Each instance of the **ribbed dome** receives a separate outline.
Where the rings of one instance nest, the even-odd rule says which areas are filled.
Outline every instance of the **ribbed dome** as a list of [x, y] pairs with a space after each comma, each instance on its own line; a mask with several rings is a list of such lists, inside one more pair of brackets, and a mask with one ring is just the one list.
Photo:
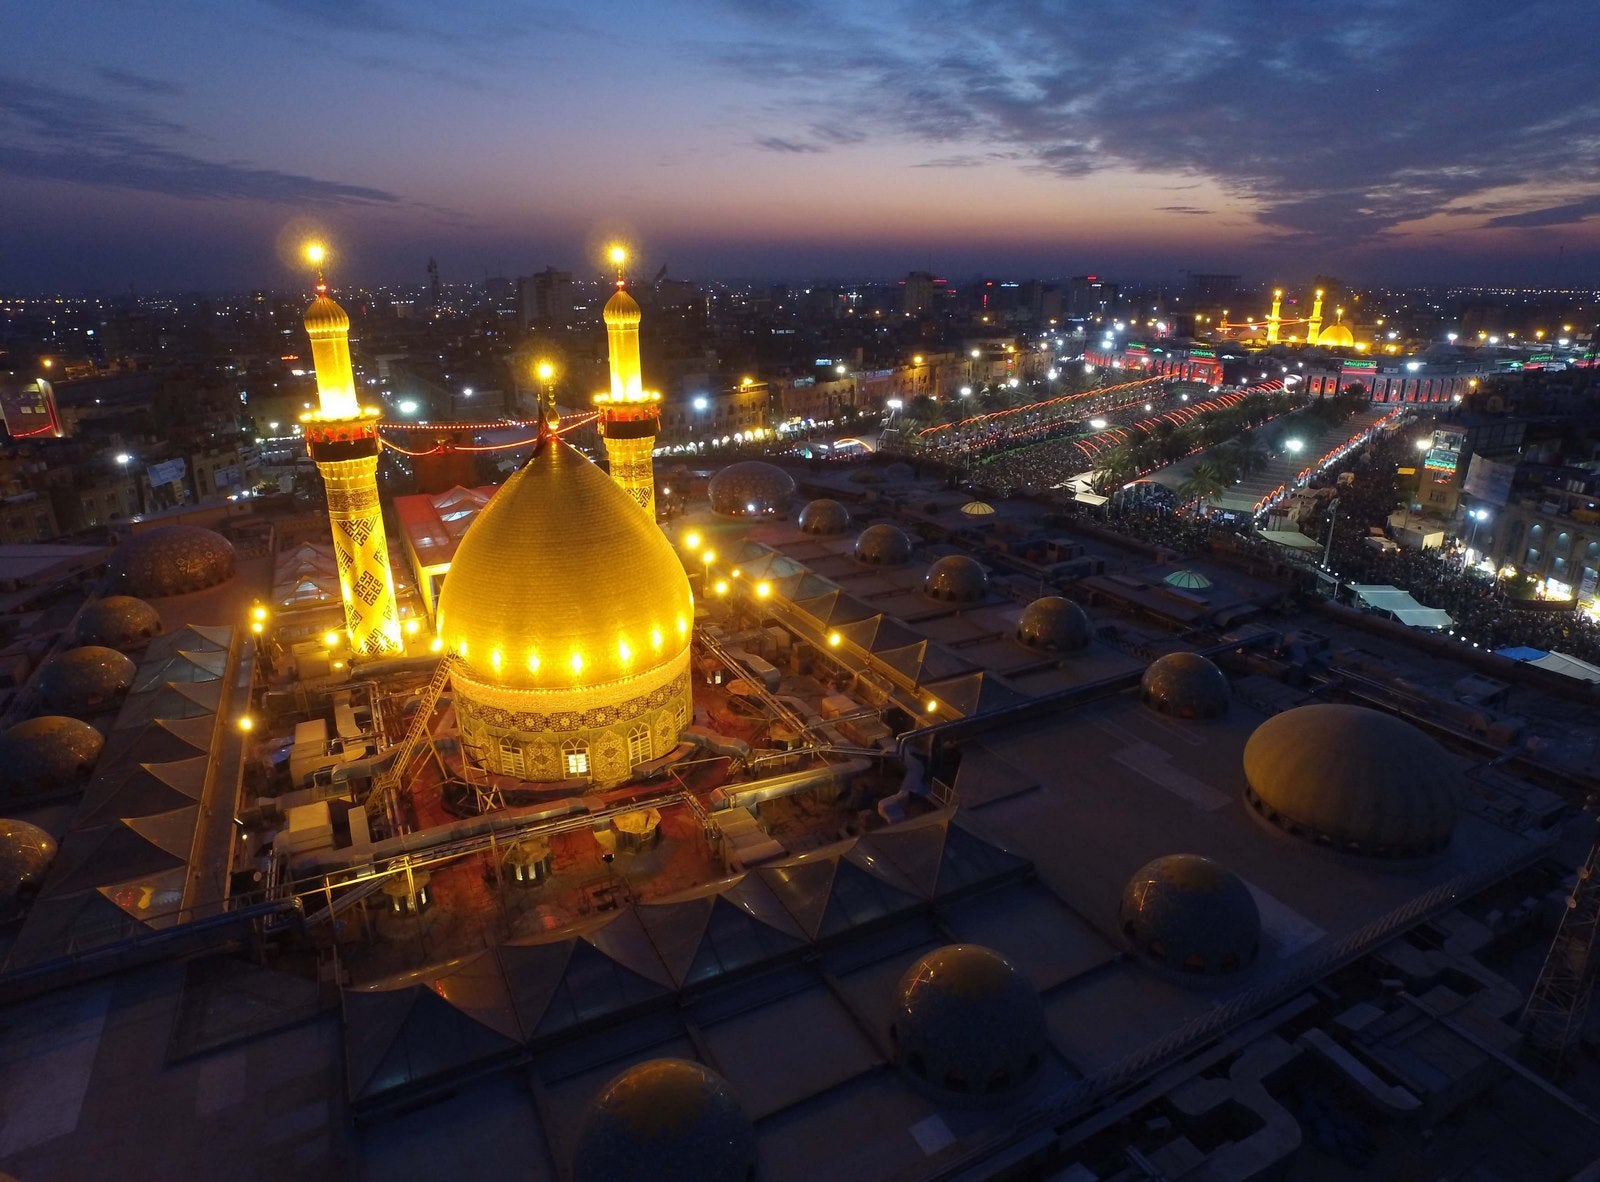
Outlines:
[[721, 515], [736, 516], [772, 514], [786, 509], [795, 490], [795, 482], [787, 472], [769, 463], [752, 460], [732, 464], [715, 474], [708, 483], [707, 492], [712, 509]]
[[103, 749], [104, 740], [100, 732], [86, 722], [61, 715], [43, 715], [16, 724], [0, 735], [0, 763], [12, 796], [52, 792], [80, 784], [89, 778]]
[[1140, 692], [1142, 701], [1157, 712], [1187, 719], [1212, 719], [1220, 717], [1227, 712], [1230, 696], [1228, 679], [1215, 664], [1203, 656], [1190, 652], [1174, 652], [1162, 656], [1148, 666], [1141, 680]]
[[1077, 651], [1088, 647], [1092, 637], [1092, 625], [1087, 615], [1079, 605], [1059, 596], [1045, 596], [1031, 602], [1023, 611], [1016, 632], [1016, 639], [1029, 647], [1055, 651]]
[[350, 326], [349, 317], [343, 308], [326, 294], [319, 294], [308, 307], [304, 319], [304, 324], [308, 334], [314, 338], [347, 333]]
[[1428, 735], [1408, 723], [1373, 709], [1345, 704], [1329, 703], [1303, 706], [1280, 713], [1258, 726], [1245, 746], [1243, 758], [1247, 801], [1261, 816], [1294, 835], [1348, 852], [1384, 857], [1419, 857], [1443, 849], [1449, 842], [1460, 806], [1462, 777], [1449, 755]]
[[1251, 892], [1237, 876], [1213, 860], [1194, 854], [1177, 854], [1155, 859], [1136, 872], [1123, 891], [1118, 926], [1135, 949], [1162, 967], [1184, 974], [1208, 975], [1231, 974], [1250, 966], [1257, 954], [1261, 930], [1259, 911]]
[[51, 659], [40, 672], [38, 685], [44, 702], [52, 709], [76, 713], [98, 710], [114, 705], [132, 686], [137, 667], [131, 659], [114, 649], [97, 645], [89, 645], [71, 649]]
[[1353, 347], [1354, 339], [1352, 331], [1342, 323], [1336, 323], [1321, 330], [1316, 341], [1318, 345], [1333, 347]]
[[836, 500], [823, 498], [811, 501], [803, 509], [799, 517], [799, 525], [803, 532], [816, 535], [831, 535], [842, 534], [849, 528], [850, 519], [846, 507]]
[[46, 831], [26, 822], [0, 818], [0, 914], [16, 900], [19, 894], [38, 887], [56, 852], [56, 842]]
[[100, 599], [86, 606], [77, 618], [73, 635], [76, 642], [83, 645], [102, 645], [123, 650], [137, 648], [161, 631], [160, 617], [154, 608], [143, 600], [128, 595], [111, 595]]
[[603, 317], [606, 325], [627, 324], [636, 324], [640, 322], [642, 315], [639, 305], [625, 289], [619, 287], [609, 299], [603, 309]]
[[906, 971], [898, 986], [892, 1032], [898, 1062], [910, 1075], [950, 1099], [1004, 1100], [1031, 1081], [1040, 1067], [1047, 1040], [1044, 1011], [1035, 989], [1003, 955], [980, 945], [949, 945], [925, 954]]
[[975, 603], [983, 601], [987, 587], [987, 574], [979, 563], [966, 555], [947, 555], [935, 560], [924, 577], [923, 592], [931, 598], [956, 603]]
[[543, 445], [480, 512], [462, 539], [440, 592], [437, 630], [447, 650], [462, 655], [473, 678], [509, 688], [565, 690], [642, 674], [667, 665], [687, 650], [693, 617], [692, 597], [684, 569], [667, 538], [630, 497], [602, 471], [565, 443], [554, 441]]
[[896, 526], [880, 523], [868, 527], [858, 536], [854, 548], [854, 555], [858, 560], [871, 565], [888, 566], [899, 566], [908, 563], [911, 557], [912, 545], [910, 538]]
[[589, 1105], [579, 1127], [573, 1165], [574, 1182], [748, 1182], [755, 1175], [756, 1147], [753, 1126], [726, 1081], [701, 1064], [678, 1059], [656, 1059], [639, 1064], [617, 1075]]
[[113, 553], [108, 568], [108, 583], [114, 591], [137, 597], [154, 598], [178, 595], [219, 585], [234, 576], [236, 564], [235, 552], [231, 543], [219, 533], [202, 527], [178, 524], [157, 527], [137, 534], [120, 543]]

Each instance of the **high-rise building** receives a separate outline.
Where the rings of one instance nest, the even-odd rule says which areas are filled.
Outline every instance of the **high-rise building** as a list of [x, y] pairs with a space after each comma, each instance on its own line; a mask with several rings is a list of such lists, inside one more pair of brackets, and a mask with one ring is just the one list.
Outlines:
[[1118, 284], [1102, 279], [1099, 275], [1072, 276], [1069, 291], [1067, 314], [1074, 317], [1084, 317], [1104, 314], [1115, 307], [1119, 294]]
[[563, 325], [570, 321], [574, 307], [573, 281], [571, 273], [548, 267], [542, 271], [519, 279], [521, 321], [525, 328], [537, 324], [551, 326]]
[[1190, 273], [1189, 278], [1190, 297], [1196, 304], [1204, 306], [1215, 305], [1225, 305], [1232, 300], [1238, 289], [1241, 277], [1236, 274]]
[[[639, 343], [640, 307], [626, 290], [619, 274], [616, 291], [605, 306], [603, 314], [607, 328], [610, 362], [610, 391], [595, 397], [600, 411], [599, 426], [609, 460], [611, 477], [655, 520], [653, 450], [660, 423], [660, 394], [643, 390]], [[625, 258], [618, 250], [612, 255], [619, 268]]]
[[[316, 296], [305, 314], [305, 327], [311, 342], [321, 407], [305, 416], [304, 434], [312, 458], [324, 480], [351, 652], [364, 656], [399, 654], [403, 647], [394, 586], [375, 473], [382, 446], [378, 433], [378, 411], [361, 408], [357, 400], [348, 340], [349, 316], [328, 294], [327, 286], [319, 271]], [[313, 248], [312, 260], [321, 263], [321, 248]]]
[[905, 279], [902, 294], [902, 309], [905, 313], [914, 315], [928, 310], [932, 306], [934, 295], [934, 277], [931, 273], [923, 271], [912, 271]]

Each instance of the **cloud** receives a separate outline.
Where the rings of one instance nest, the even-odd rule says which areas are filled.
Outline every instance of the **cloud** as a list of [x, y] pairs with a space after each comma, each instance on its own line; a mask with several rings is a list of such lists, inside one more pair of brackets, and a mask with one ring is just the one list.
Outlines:
[[[1165, 179], [1179, 174], [1223, 189], [1278, 238], [1316, 247], [1371, 244], [1413, 222], [1493, 194], [1520, 197], [1532, 183], [1581, 191], [1600, 186], [1600, 100], [1584, 55], [1552, 53], [1547, 33], [1571, 14], [1558, 0], [1510, 6], [1488, 0], [1458, 0], [1446, 5], [1394, 0], [1349, 0], [1335, 11], [1309, 0], [1281, 0], [1265, 24], [1259, 5], [1233, 0], [1203, 5], [1129, 5], [1120, 0], [1080, 0], [1068, 22], [1048, 0], [933, 0], [880, 6], [822, 0], [773, 12], [752, 0], [726, 0], [730, 39], [706, 49], [723, 67], [770, 91], [800, 127], [848, 125], [881, 140], [915, 141], [945, 148], [928, 167], [971, 167], [988, 152], [1016, 153], [1020, 167], [1070, 179], [1131, 171]], [[1595, 212], [1581, 202], [1495, 217], [1489, 225], [1545, 225]], [[772, 140], [811, 142], [778, 129]], [[960, 48], [952, 48], [951, 29], [961, 29]]]
[[959, 169], [979, 167], [992, 161], [987, 155], [971, 154], [933, 158], [910, 166], [916, 168], [949, 169]]
[[867, 133], [856, 128], [825, 124], [813, 124], [810, 129], [814, 136], [829, 143], [845, 146], [861, 143], [867, 139]]
[[1600, 215], [1600, 196], [1592, 196], [1562, 204], [1491, 218], [1484, 224], [1491, 228], [1513, 227], [1526, 228], [1567, 225]]
[[1198, 207], [1186, 205], [1165, 205], [1156, 207], [1157, 211], [1186, 215], [1208, 215], [1211, 211]]
[[765, 150], [782, 153], [799, 154], [814, 154], [827, 152], [827, 148], [821, 145], [800, 140], [787, 139], [775, 136], [759, 137], [755, 142], [757, 146]]
[[409, 34], [421, 31], [420, 24], [404, 19], [398, 12], [398, 5], [385, 4], [375, 0], [263, 0], [268, 6], [300, 21], [310, 21], [341, 31], [365, 34]]
[[184, 88], [174, 82], [158, 79], [112, 66], [99, 66], [93, 71], [105, 82], [143, 96], [155, 98], [182, 96]]
[[0, 74], [0, 174], [188, 198], [259, 200], [289, 203], [397, 203], [399, 198], [383, 190], [258, 167], [243, 162], [207, 159], [178, 147], [187, 129], [125, 102], [105, 102]]

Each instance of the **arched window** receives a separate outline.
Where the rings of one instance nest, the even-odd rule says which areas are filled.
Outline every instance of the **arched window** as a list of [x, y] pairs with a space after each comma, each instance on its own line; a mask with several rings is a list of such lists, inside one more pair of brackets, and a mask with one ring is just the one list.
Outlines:
[[647, 728], [642, 726], [637, 726], [629, 730], [628, 739], [629, 760], [632, 767], [652, 759], [652, 743], [651, 736]]
[[518, 778], [525, 778], [526, 767], [523, 747], [511, 739], [503, 737], [498, 742], [500, 771]]
[[561, 750], [564, 775], [568, 777], [584, 776], [589, 774], [589, 752], [587, 744], [572, 740], [562, 742]]

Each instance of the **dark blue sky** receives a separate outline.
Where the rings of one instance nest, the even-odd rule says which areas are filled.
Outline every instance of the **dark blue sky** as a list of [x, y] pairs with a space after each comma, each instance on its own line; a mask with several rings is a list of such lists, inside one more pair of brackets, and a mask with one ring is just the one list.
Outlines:
[[617, 234], [635, 243], [641, 266], [691, 277], [889, 275], [924, 266], [961, 277], [980, 269], [1051, 276], [1093, 269], [1162, 279], [1192, 268], [1291, 282], [1312, 276], [1580, 285], [1600, 282], [1600, 93], [1590, 47], [1597, 13], [1586, 3], [1493, 4], [1470, 0], [1162, 2], [670, 0], [561, 5], [504, 0], [120, 0], [54, 0], [0, 9], [0, 291], [291, 285], [293, 247], [310, 231], [329, 237], [343, 281], [421, 280], [431, 254], [446, 281], [525, 273], [548, 264], [598, 270], [601, 243]]

